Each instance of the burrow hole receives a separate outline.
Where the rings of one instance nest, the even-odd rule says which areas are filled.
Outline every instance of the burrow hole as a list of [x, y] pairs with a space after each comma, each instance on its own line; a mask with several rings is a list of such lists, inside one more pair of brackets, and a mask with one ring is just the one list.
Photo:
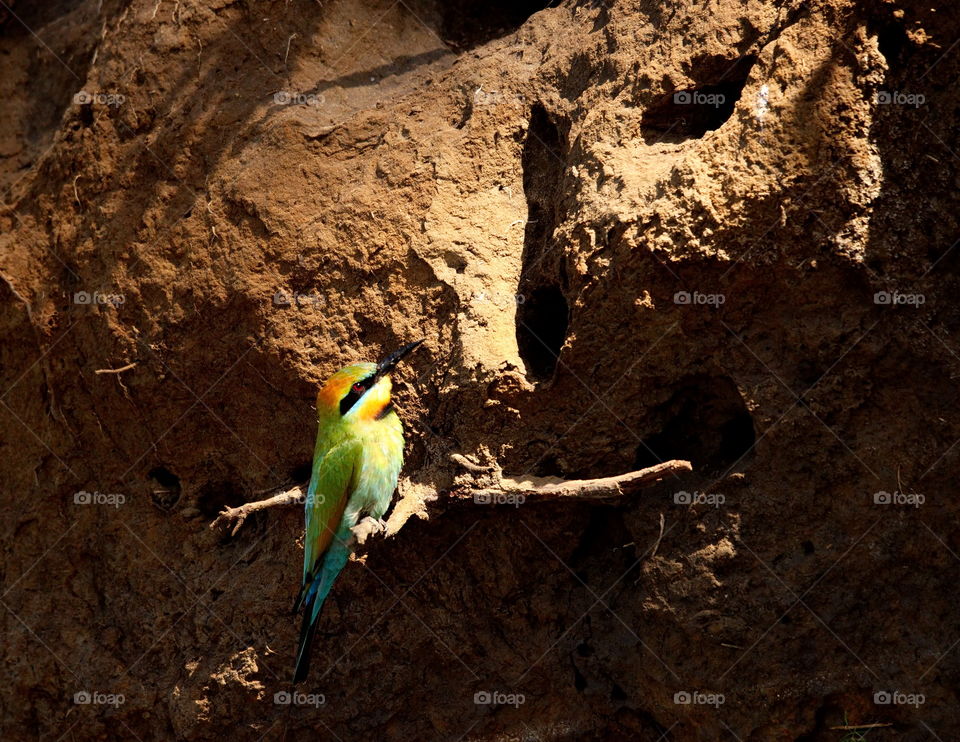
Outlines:
[[690, 75], [698, 82], [694, 86], [669, 92], [648, 107], [641, 119], [644, 138], [648, 144], [664, 141], [674, 143], [702, 136], [708, 132], [720, 128], [732, 115], [756, 59], [752, 54], [733, 60], [719, 60], [715, 58], [700, 62], [698, 72]]
[[159, 508], [166, 511], [172, 509], [180, 500], [182, 490], [180, 478], [163, 466], [156, 466], [147, 473], [148, 479], [152, 480], [151, 497], [152, 502]]
[[876, 36], [878, 48], [885, 60], [890, 71], [899, 71], [904, 56], [911, 44], [908, 33], [901, 20], [889, 15], [879, 18], [874, 18], [868, 21], [867, 30], [869, 34]]
[[656, 415], [663, 421], [660, 431], [644, 440], [636, 451], [636, 468], [643, 468], [673, 459], [690, 460], [696, 472], [716, 472], [734, 464], [751, 451], [756, 440], [755, 430], [752, 418], [735, 384], [729, 377], [713, 376], [693, 376], [686, 379], [679, 387], [670, 400], [657, 411]]
[[559, 355], [565, 341], [568, 328], [568, 307], [565, 297], [557, 285], [536, 288], [518, 310], [519, 323], [517, 333], [520, 354], [531, 376], [540, 380], [548, 378], [554, 373]]
[[536, 12], [560, 5], [559, 0], [493, 0], [484, 3], [461, 1], [439, 2], [433, 4], [439, 14], [439, 35], [447, 44], [458, 49], [469, 49], [514, 32]]
[[542, 105], [534, 105], [532, 109], [522, 155], [523, 183], [527, 206], [527, 212], [516, 318], [516, 334], [519, 352], [529, 376], [535, 380], [547, 380], [554, 374], [560, 353], [566, 339], [570, 320], [569, 309], [565, 294], [566, 278], [562, 252], [553, 237], [556, 226], [563, 220], [561, 194], [567, 151], [566, 132]]
[[241, 489], [237, 484], [227, 481], [213, 481], [206, 483], [199, 488], [197, 495], [197, 507], [206, 518], [211, 519], [216, 518], [226, 507], [237, 507], [244, 502]]

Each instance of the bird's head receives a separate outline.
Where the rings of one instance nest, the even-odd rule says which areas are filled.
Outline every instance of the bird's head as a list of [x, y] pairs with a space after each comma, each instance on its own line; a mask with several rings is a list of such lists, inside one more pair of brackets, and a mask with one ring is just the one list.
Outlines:
[[420, 340], [409, 344], [392, 353], [377, 364], [367, 362], [347, 366], [331, 376], [320, 390], [317, 397], [317, 409], [320, 417], [330, 419], [341, 419], [353, 421], [362, 421], [380, 419], [392, 410], [390, 375], [397, 363], [424, 341]]

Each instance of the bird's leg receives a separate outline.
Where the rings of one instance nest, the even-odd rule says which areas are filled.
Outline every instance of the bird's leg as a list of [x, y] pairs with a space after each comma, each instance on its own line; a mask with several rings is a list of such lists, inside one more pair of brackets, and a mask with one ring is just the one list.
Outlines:
[[254, 512], [281, 505], [304, 504], [304, 489], [300, 486], [296, 486], [267, 499], [246, 503], [236, 508], [226, 507], [211, 524], [209, 528], [226, 530], [232, 528], [230, 535], [235, 536], [243, 524], [248, 515]]

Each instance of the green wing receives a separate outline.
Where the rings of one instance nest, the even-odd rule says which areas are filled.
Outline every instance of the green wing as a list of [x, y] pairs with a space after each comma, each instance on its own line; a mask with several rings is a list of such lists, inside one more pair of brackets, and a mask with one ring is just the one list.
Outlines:
[[305, 511], [304, 565], [303, 580], [305, 585], [315, 569], [317, 561], [323, 556], [337, 530], [345, 508], [356, 483], [356, 475], [359, 469], [361, 446], [355, 439], [349, 439], [332, 447], [320, 458], [315, 460], [313, 472], [308, 490]]

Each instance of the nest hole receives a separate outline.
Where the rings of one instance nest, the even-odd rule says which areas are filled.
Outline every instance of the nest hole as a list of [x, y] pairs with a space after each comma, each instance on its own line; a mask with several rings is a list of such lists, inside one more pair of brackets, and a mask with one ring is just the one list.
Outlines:
[[657, 414], [665, 421], [659, 432], [645, 439], [636, 450], [636, 468], [643, 468], [674, 459], [690, 460], [696, 471], [713, 472], [732, 466], [751, 451], [756, 441], [755, 427], [751, 416], [734, 382], [728, 377], [714, 377], [700, 376], [687, 379]]

